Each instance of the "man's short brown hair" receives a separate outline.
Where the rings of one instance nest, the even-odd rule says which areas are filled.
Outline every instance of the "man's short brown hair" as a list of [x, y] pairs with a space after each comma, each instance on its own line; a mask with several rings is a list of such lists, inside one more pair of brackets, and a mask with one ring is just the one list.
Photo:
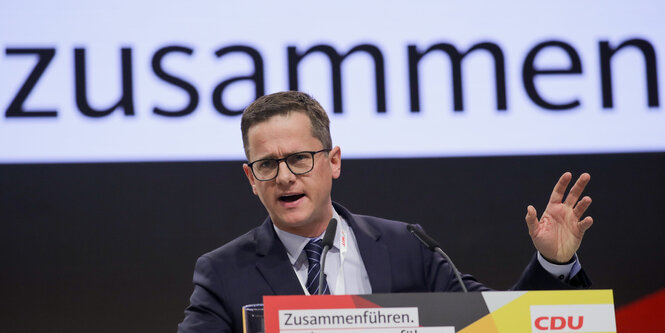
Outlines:
[[248, 132], [251, 126], [266, 121], [272, 117], [278, 115], [286, 115], [292, 112], [302, 112], [307, 115], [310, 120], [312, 135], [322, 143], [324, 149], [332, 149], [332, 141], [329, 126], [329, 119], [325, 111], [317, 101], [306, 93], [295, 91], [285, 91], [263, 96], [259, 98], [249, 105], [243, 112], [241, 122], [241, 129], [244, 149], [247, 158], [249, 159], [249, 151]]

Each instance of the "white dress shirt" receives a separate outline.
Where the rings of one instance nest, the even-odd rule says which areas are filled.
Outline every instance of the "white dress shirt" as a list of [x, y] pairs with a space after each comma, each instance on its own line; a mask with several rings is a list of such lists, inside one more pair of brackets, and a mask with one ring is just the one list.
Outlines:
[[[333, 218], [337, 219], [338, 223], [333, 245], [327, 255], [324, 270], [329, 288], [332, 295], [349, 294], [371, 294], [371, 287], [366, 269], [359, 251], [354, 233], [345, 220], [333, 209]], [[306, 244], [312, 239], [321, 239], [325, 233], [313, 238], [309, 238], [289, 233], [278, 228], [273, 225], [278, 237], [286, 248], [288, 257], [305, 293], [309, 294], [306, 287], [308, 264], [307, 257], [303, 250]], [[341, 243], [344, 233], [346, 238], [346, 248], [345, 252]]]

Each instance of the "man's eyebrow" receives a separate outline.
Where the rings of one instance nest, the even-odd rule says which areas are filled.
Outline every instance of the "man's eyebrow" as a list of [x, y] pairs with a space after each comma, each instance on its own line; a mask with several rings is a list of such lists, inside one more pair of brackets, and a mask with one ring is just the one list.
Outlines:
[[255, 162], [260, 160], [271, 159], [277, 159], [273, 156], [275, 155], [269, 154], [271, 155], [261, 156], [263, 157], [258, 157], [252, 161], [250, 162]]
[[298, 153], [302, 152], [306, 152], [309, 150], [298, 150], [296, 151], [287, 152], [282, 156], [280, 157], [273, 154], [269, 154], [261, 157], [256, 158], [254, 161], [269, 159], [279, 159]]
[[[277, 159], [282, 158], [272, 154], [268, 154], [261, 157], [259, 157], [254, 161], [269, 159]], [[294, 153], [287, 153], [287, 154], [283, 156], [287, 156]]]

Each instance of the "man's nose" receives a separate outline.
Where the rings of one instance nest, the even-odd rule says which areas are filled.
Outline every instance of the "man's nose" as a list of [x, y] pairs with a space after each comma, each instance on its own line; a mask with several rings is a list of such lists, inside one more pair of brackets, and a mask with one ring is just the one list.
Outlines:
[[277, 183], [286, 184], [293, 182], [295, 180], [295, 176], [288, 167], [286, 161], [280, 161], [278, 165], [278, 174], [276, 178]]

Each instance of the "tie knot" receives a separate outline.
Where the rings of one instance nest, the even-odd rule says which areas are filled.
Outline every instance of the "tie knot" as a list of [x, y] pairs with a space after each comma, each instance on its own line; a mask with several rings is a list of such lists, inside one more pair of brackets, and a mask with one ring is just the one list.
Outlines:
[[323, 248], [321, 244], [322, 244], [322, 240], [320, 239], [318, 240], [312, 240], [308, 242], [304, 249], [306, 253], [307, 258], [310, 263], [313, 261], [317, 263], [320, 261], [320, 258], [322, 254]]

